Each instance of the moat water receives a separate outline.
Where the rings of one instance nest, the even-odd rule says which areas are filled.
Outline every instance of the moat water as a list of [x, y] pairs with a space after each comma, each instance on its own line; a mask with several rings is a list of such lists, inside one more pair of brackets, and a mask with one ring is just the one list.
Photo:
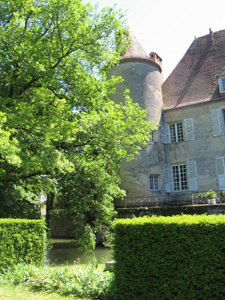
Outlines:
[[74, 263], [75, 260], [76, 262], [78, 257], [80, 260], [79, 259], [80, 264], [87, 264], [93, 261], [94, 257], [95, 258], [99, 264], [103, 264], [108, 261], [112, 260], [112, 250], [109, 248], [102, 247], [97, 245], [96, 249], [91, 252], [87, 254], [79, 250], [75, 247], [72, 244], [70, 240], [54, 239], [50, 241], [52, 246], [47, 252], [47, 259], [50, 264], [61, 265], [67, 264], [70, 265]]

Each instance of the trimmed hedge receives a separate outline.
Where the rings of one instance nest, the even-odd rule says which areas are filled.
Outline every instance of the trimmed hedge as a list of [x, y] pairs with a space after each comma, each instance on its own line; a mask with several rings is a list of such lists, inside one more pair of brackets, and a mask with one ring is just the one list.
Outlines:
[[131, 219], [122, 219], [115, 221], [114, 226], [115, 235], [113, 248], [114, 252], [114, 258], [116, 262], [114, 269], [117, 290], [118, 292], [117, 299], [140, 299], [146, 300], [149, 299], [186, 299], [213, 299], [225, 299], [225, 215], [180, 215], [182, 216], [162, 217], [147, 217]]
[[36, 220], [14, 219], [0, 219], [0, 270], [13, 266], [22, 261], [28, 263], [40, 264], [44, 261], [45, 257], [46, 245], [46, 228], [44, 220]]

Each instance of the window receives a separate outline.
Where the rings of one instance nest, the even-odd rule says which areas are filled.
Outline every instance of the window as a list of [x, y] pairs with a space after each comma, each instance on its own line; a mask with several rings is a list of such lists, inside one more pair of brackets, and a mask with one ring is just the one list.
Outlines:
[[157, 134], [157, 130], [155, 130], [151, 132], [151, 135], [150, 142], [157, 142], [158, 138], [157, 137], [158, 132]]
[[150, 190], [159, 190], [159, 175], [150, 175]]
[[161, 132], [161, 143], [166, 144], [181, 142], [186, 141], [191, 141], [195, 140], [194, 122], [193, 118], [187, 118], [189, 119], [184, 119], [183, 122], [179, 122], [171, 124], [163, 123], [162, 122], [160, 128]]
[[220, 93], [225, 93], [225, 77], [220, 77], [219, 80], [219, 87]]
[[154, 142], [154, 132], [152, 132], [151, 135], [150, 142]]
[[171, 124], [169, 125], [170, 133], [170, 137], [171, 143], [181, 142], [184, 141], [183, 128], [183, 124], [181, 123], [173, 123], [175, 124]]
[[173, 190], [176, 191], [180, 191], [187, 190], [187, 169], [186, 164], [178, 164], [180, 165], [176, 165], [172, 166], [172, 170], [173, 186]]
[[171, 190], [175, 191], [183, 191], [187, 190], [192, 191], [198, 191], [198, 182], [197, 165], [196, 161], [192, 160], [193, 161], [188, 161], [184, 163], [173, 165], [165, 164], [163, 167], [164, 170], [165, 190], [166, 193], [171, 193]]

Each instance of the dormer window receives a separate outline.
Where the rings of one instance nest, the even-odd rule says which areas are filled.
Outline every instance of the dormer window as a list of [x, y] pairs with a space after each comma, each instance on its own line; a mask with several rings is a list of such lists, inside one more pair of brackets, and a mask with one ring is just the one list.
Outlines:
[[225, 96], [225, 66], [222, 70], [222, 71], [218, 77], [219, 88], [220, 96]]
[[225, 76], [220, 77], [218, 78], [219, 82], [219, 88], [220, 94], [221, 94], [225, 93]]

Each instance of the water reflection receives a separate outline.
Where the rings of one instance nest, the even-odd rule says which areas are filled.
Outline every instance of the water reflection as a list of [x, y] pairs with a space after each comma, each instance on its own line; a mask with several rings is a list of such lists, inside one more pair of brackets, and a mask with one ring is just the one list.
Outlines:
[[112, 260], [112, 252], [110, 248], [107, 248], [98, 246], [95, 250], [90, 253], [86, 254], [84, 252], [80, 251], [71, 244], [71, 240], [51, 240], [52, 245], [51, 249], [47, 251], [47, 258], [51, 265], [52, 264], [58, 265], [65, 264], [73, 264], [74, 260], [75, 262], [77, 258], [80, 258], [80, 264], [86, 264], [93, 261], [93, 258], [96, 258], [99, 264], [103, 264], [108, 261]]

